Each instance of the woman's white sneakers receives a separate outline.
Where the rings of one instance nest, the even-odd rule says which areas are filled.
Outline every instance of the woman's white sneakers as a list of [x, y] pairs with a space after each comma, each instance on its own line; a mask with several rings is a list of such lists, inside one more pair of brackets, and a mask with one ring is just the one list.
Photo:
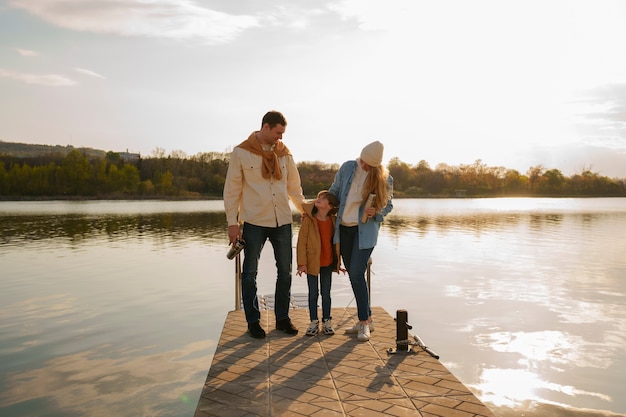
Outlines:
[[362, 341], [367, 341], [370, 339], [370, 335], [374, 330], [374, 322], [370, 320], [369, 324], [366, 324], [359, 322], [353, 326], [345, 330], [345, 334], [357, 334], [357, 340]]
[[[360, 329], [360, 323], [357, 323], [357, 324], [349, 328], [345, 329], [345, 333], [348, 334], [358, 334]], [[375, 328], [374, 323], [375, 322], [371, 321], [369, 323], [369, 331], [370, 333], [374, 331]]]
[[359, 329], [357, 337], [357, 340], [362, 341], [368, 341], [370, 338], [370, 327], [368, 324], [362, 323], [358, 323]]

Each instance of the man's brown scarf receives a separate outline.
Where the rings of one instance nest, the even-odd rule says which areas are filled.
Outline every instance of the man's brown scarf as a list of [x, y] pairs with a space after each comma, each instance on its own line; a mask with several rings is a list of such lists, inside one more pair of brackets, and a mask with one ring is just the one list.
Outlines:
[[257, 132], [253, 132], [248, 139], [239, 144], [238, 147], [258, 155], [262, 156], [263, 165], [262, 168], [262, 176], [267, 179], [273, 177], [278, 180], [282, 180], [282, 172], [277, 158], [287, 155], [291, 155], [290, 151], [284, 144], [282, 140], [278, 140], [274, 146], [273, 150], [265, 151], [256, 137]]

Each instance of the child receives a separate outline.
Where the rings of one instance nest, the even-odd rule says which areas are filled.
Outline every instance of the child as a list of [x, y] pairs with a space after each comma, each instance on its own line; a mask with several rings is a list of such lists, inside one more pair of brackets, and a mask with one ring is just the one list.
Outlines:
[[330, 294], [332, 281], [332, 272], [339, 272], [340, 261], [339, 250], [339, 245], [332, 243], [337, 211], [339, 203], [337, 197], [323, 189], [318, 193], [316, 201], [302, 205], [307, 216], [303, 216], [297, 243], [297, 260], [298, 268], [297, 275], [301, 276], [303, 272], [307, 275], [308, 289], [308, 303], [311, 323], [307, 329], [306, 334], [310, 336], [316, 335], [319, 331], [319, 323], [317, 307], [318, 297], [321, 289], [322, 307], [322, 328], [324, 333], [328, 335], [334, 334], [331, 318], [331, 298]]

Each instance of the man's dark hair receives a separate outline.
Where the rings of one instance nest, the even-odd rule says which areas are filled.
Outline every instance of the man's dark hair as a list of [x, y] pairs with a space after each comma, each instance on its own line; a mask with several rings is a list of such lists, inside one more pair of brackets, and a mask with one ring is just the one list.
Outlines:
[[280, 112], [276, 111], [272, 110], [274, 111], [270, 111], [265, 114], [262, 120], [262, 127], [265, 123], [269, 124], [270, 129], [274, 127], [278, 124], [282, 125], [283, 126], [287, 126], [287, 122], [284, 116]]

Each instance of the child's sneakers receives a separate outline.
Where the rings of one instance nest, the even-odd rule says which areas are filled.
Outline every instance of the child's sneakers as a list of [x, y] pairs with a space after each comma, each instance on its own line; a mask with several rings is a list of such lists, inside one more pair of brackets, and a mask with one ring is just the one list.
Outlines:
[[324, 334], [329, 335], [333, 335], [335, 332], [332, 326], [332, 320], [330, 319], [328, 319], [323, 322], [323, 330]]
[[314, 336], [318, 334], [319, 330], [319, 320], [312, 320], [310, 324], [306, 331], [306, 335], [310, 336]]

